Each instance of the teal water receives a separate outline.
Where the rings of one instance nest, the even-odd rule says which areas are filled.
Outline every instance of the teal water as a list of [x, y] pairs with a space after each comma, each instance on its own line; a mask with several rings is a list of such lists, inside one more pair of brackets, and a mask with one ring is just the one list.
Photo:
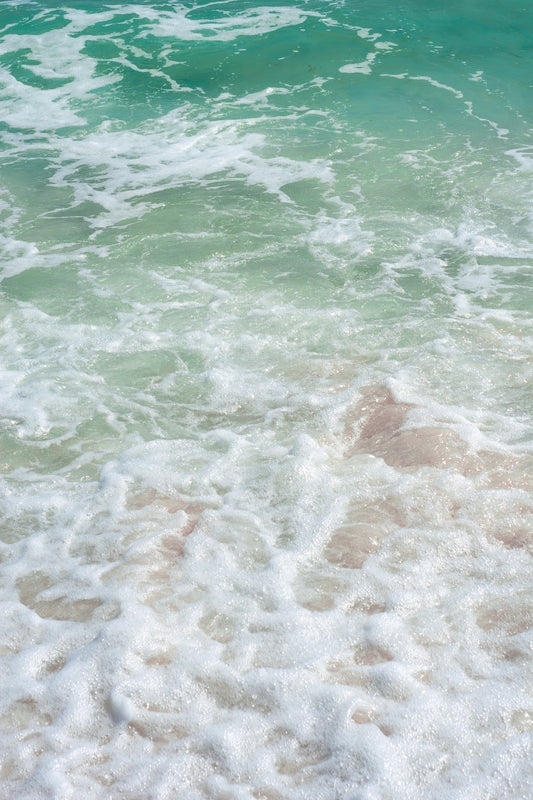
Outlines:
[[2, 617], [0, 725], [3, 751], [0, 796], [12, 798], [199, 798], [345, 800], [527, 798], [531, 785], [531, 652], [533, 261], [531, 176], [533, 168], [533, 10], [528, 2], [306, 2], [256, 6], [243, 0], [202, 3], [4, 2], [0, 6], [0, 416]]

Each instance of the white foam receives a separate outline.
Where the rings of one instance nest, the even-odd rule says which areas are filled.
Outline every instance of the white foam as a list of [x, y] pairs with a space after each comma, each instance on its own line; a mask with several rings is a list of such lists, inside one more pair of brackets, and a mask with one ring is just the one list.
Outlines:
[[521, 169], [526, 172], [533, 171], [533, 150], [529, 147], [523, 147], [521, 148], [517, 148], [506, 151], [506, 155], [509, 155], [517, 161]]
[[319, 13], [298, 8], [267, 6], [259, 6], [247, 11], [232, 14], [224, 18], [198, 20], [190, 18], [186, 9], [179, 6], [171, 11], [155, 9], [146, 6], [128, 5], [123, 9], [123, 13], [129, 13], [150, 21], [150, 34], [167, 37], [172, 36], [184, 41], [210, 40], [231, 41], [240, 36], [253, 36], [264, 35], [276, 30], [300, 24], [310, 17], [319, 17]]
[[452, 87], [435, 80], [429, 76], [409, 76], [409, 79], [415, 81], [424, 81], [437, 88], [446, 90], [452, 93], [459, 99], [463, 99], [463, 93], [460, 91]]
[[[207, 121], [191, 124], [181, 108], [180, 112], [171, 112], [140, 131], [114, 131], [104, 124], [95, 132], [79, 139], [55, 140], [60, 154], [52, 160], [56, 167], [51, 183], [58, 186], [67, 186], [72, 190], [75, 204], [91, 200], [103, 208], [102, 213], [90, 219], [92, 226], [99, 228], [142, 215], [158, 205], [148, 199], [155, 191], [182, 185], [187, 180], [206, 181], [217, 175], [243, 178], [251, 185], [258, 185], [287, 201], [283, 185], [310, 177], [328, 183], [333, 178], [329, 164], [325, 159], [295, 160], [283, 156], [263, 157], [260, 152], [265, 142], [265, 135], [248, 130], [248, 123], [230, 120], [221, 122]], [[78, 179], [77, 174], [85, 167], [91, 168], [94, 176], [90, 182]]]
[[[484, 772], [489, 752], [517, 787], [525, 782], [525, 739], [516, 727], [528, 712], [527, 686], [520, 665], [527, 652], [528, 562], [523, 548], [504, 549], [490, 538], [502, 519], [533, 512], [527, 492], [475, 487], [475, 479], [433, 468], [402, 473], [371, 456], [343, 458], [343, 433], [316, 423], [314, 433], [276, 435], [270, 424], [218, 428], [194, 439], [139, 441], [105, 464], [99, 483], [78, 484], [34, 476], [29, 486], [4, 493], [5, 521], [15, 528], [30, 516], [40, 525], [39, 532], [15, 545], [2, 545], [4, 586], [18, 587], [8, 615], [3, 615], [6, 677], [2, 711], [17, 729], [31, 728], [44, 750], [40, 755], [11, 741], [7, 748], [17, 756], [3, 777], [12, 788], [31, 775], [37, 788], [73, 797], [88, 788], [99, 798], [112, 791], [203, 796], [216, 789], [276, 791], [286, 798], [302, 798], [301, 778], [305, 778], [305, 796], [318, 800], [334, 791], [348, 799], [359, 784], [367, 796], [427, 797], [440, 791], [459, 798], [448, 782], [457, 764], [487, 792], [500, 784]], [[300, 420], [306, 399], [296, 383], [222, 367], [208, 338], [195, 340], [219, 366], [207, 372], [212, 411], [229, 413], [240, 402], [243, 414], [263, 414], [266, 403], [297, 410]], [[330, 564], [321, 555], [328, 539], [345, 518], [349, 524], [385, 524], [390, 532], [361, 570]], [[341, 397], [316, 397], [317, 406], [343, 413], [353, 388]], [[256, 347], [253, 338], [224, 343], [227, 360], [233, 348]], [[301, 321], [295, 308], [285, 310], [293, 327]], [[189, 288], [204, 293], [210, 288], [200, 280]], [[97, 777], [106, 774], [110, 785], [100, 789]]]
[[421, 75], [410, 75], [407, 73], [399, 73], [395, 74], [391, 73], [382, 73], [382, 77], [394, 78], [400, 80], [408, 79], [414, 81], [423, 81], [428, 83], [432, 86], [450, 92], [455, 95], [456, 98], [461, 99], [463, 98], [463, 93], [455, 88], [441, 82], [440, 82], [429, 76]]
[[488, 124], [495, 131], [498, 136], [498, 138], [505, 139], [507, 138], [510, 132], [507, 128], [500, 126], [497, 122], [475, 114], [473, 109], [474, 107], [472, 101], [465, 101], [465, 106], [468, 114], [476, 119], [480, 121]]
[[346, 73], [353, 73], [370, 74], [371, 72], [372, 65], [375, 60], [377, 56], [377, 52], [370, 52], [366, 57], [364, 61], [358, 63], [346, 64], [339, 68], [339, 72]]
[[361, 28], [357, 30], [358, 36], [373, 43], [375, 50], [368, 53], [362, 62], [346, 64], [339, 68], [339, 72], [344, 73], [357, 73], [369, 75], [372, 71], [372, 66], [377, 57], [383, 54], [391, 51], [397, 46], [395, 43], [387, 41], [380, 41], [382, 35], [376, 32], [372, 33], [369, 29]]
[[30, 49], [33, 57], [38, 63], [28, 63], [26, 67], [29, 73], [42, 78], [60, 80], [64, 82], [63, 86], [47, 89], [34, 87], [30, 79], [27, 83], [17, 79], [6, 69], [0, 70], [0, 77], [4, 88], [0, 94], [3, 104], [3, 120], [13, 127], [30, 129], [34, 131], [47, 131], [62, 127], [83, 125], [86, 120], [70, 107], [70, 101], [86, 97], [99, 88], [115, 83], [119, 78], [113, 75], [96, 77], [94, 73], [97, 61], [81, 53], [84, 45], [83, 39], [76, 39], [71, 36], [69, 27], [36, 35], [6, 34], [0, 43], [0, 54], [14, 53], [20, 50]]

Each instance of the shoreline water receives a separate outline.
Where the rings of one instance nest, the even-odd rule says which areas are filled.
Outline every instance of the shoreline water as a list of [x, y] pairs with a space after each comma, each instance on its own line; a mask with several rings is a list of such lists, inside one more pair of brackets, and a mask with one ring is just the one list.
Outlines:
[[0, 388], [0, 681], [0, 798], [256, 800], [512, 800], [530, 797], [533, 732], [531, 689], [533, 510], [532, 428], [533, 278], [529, 40], [532, 22], [520, 3], [439, 7], [430, 12], [420, 4], [309, 2], [253, 6], [246, 2], [110, 4], [71, 2], [57, 6], [24, 0], [6, 3], [0, 26], [1, 383]]

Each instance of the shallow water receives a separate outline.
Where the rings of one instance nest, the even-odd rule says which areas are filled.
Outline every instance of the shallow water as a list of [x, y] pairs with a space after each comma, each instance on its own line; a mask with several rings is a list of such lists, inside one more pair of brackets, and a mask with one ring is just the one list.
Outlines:
[[248, 2], [174, 3], [15, 2], [0, 8], [0, 213], [2, 219], [0, 437], [1, 485], [0, 798], [233, 800], [528, 800], [533, 782], [532, 577], [533, 529], [533, 282], [531, 14], [523, 2], [465, 3], [309, 2], [256, 6]]

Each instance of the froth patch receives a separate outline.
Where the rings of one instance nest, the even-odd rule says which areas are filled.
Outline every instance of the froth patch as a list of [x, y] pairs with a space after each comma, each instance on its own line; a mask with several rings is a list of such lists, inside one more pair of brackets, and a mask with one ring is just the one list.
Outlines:
[[[356, 481], [342, 521], [328, 536], [322, 552], [326, 562], [344, 570], [361, 570], [370, 557], [394, 552], [397, 564], [419, 558], [428, 544], [425, 538], [438, 531], [442, 555], [455, 557], [460, 552], [474, 552], [479, 546], [476, 535], [481, 534], [485, 546], [496, 543], [510, 550], [527, 550], [533, 545], [533, 507], [530, 496], [533, 485], [533, 466], [530, 456], [478, 448], [466, 441], [452, 428], [441, 424], [414, 426], [414, 422], [424, 416], [417, 404], [398, 400], [387, 386], [363, 386], [358, 402], [345, 411], [342, 426], [342, 453], [344, 464]], [[314, 607], [328, 608], [335, 604], [334, 592], [324, 590], [327, 578], [323, 576], [320, 591], [315, 587]], [[447, 528], [454, 533], [443, 534]]]
[[368, 557], [378, 551], [381, 542], [395, 527], [406, 523], [405, 513], [394, 497], [388, 497], [381, 500], [366, 501], [353, 499], [348, 507], [345, 520], [342, 525], [336, 528], [326, 545], [324, 551], [324, 556], [329, 563], [348, 569], [360, 569], [366, 561]]
[[292, 202], [284, 190], [285, 185], [304, 180], [315, 180], [327, 186], [333, 183], [334, 175], [329, 161], [325, 159], [297, 160], [280, 155], [269, 157], [264, 156], [264, 147], [267, 142], [264, 133], [250, 130], [249, 120], [216, 121], [202, 117], [193, 121], [191, 107], [169, 113], [134, 130], [114, 130], [106, 123], [81, 139], [69, 139], [62, 142], [59, 156], [54, 161], [54, 174], [50, 182], [56, 187], [68, 187], [73, 193], [72, 207], [81, 207], [88, 201], [101, 212], [87, 218], [91, 226], [97, 230], [131, 219], [137, 219], [162, 206], [160, 200], [165, 199], [164, 192], [178, 188], [190, 181], [201, 183], [226, 181], [260, 187], [286, 203]]
[[335, 532], [329, 541], [325, 549], [325, 557], [331, 563], [347, 568], [356, 569], [362, 567], [368, 556], [377, 551], [382, 535], [376, 527], [362, 523], [356, 523], [346, 526]]
[[452, 468], [462, 471], [466, 468], [468, 448], [465, 442], [451, 429], [437, 426], [406, 427], [408, 413], [415, 405], [397, 401], [387, 387], [366, 387], [362, 392], [362, 397], [352, 412], [348, 414], [345, 424], [345, 437], [349, 443], [345, 453], [346, 457], [350, 457], [357, 453], [364, 453], [382, 458], [388, 465], [400, 469], [417, 469], [423, 467], [431, 467], [443, 469]]
[[499, 542], [507, 548], [512, 549], [533, 548], [533, 508], [527, 506], [522, 509], [522, 513], [514, 514], [506, 516], [494, 522], [488, 532]]
[[496, 631], [507, 636], [512, 637], [530, 630], [533, 626], [533, 603], [527, 598], [517, 598], [513, 599], [503, 598], [498, 602], [493, 602], [479, 610], [476, 620], [479, 627], [483, 630], [489, 632]]
[[361, 28], [357, 30], [359, 38], [373, 43], [375, 49], [367, 54], [364, 60], [360, 62], [345, 64], [339, 68], [339, 72], [344, 73], [358, 73], [368, 75], [372, 73], [372, 65], [378, 56], [387, 52], [391, 51], [396, 47], [395, 43], [387, 41], [381, 41], [381, 34], [377, 33], [365, 28]]
[[[135, 509], [141, 509], [148, 506], [152, 506], [163, 509], [170, 514], [176, 514], [181, 511], [180, 518], [177, 522], [177, 529], [182, 537], [188, 536], [195, 528], [201, 513], [208, 508], [213, 508], [213, 505], [192, 501], [184, 500], [180, 498], [162, 494], [153, 489], [149, 489], [133, 497], [131, 501], [131, 507]], [[176, 548], [170, 541], [165, 545], [172, 549]]]
[[182, 41], [231, 41], [241, 36], [260, 36], [282, 28], [301, 24], [309, 17], [321, 16], [315, 12], [307, 11], [289, 7], [258, 7], [238, 13], [229, 13], [217, 18], [190, 18], [188, 10], [181, 7], [169, 11], [134, 5], [127, 5], [121, 12], [136, 15], [139, 19], [150, 21], [150, 35], [175, 38]]
[[120, 80], [117, 76], [95, 76], [97, 62], [82, 52], [84, 44], [82, 39], [71, 36], [69, 26], [37, 35], [25, 34], [7, 34], [0, 43], [0, 55], [19, 54], [18, 59], [23, 66], [24, 78], [18, 78], [5, 69], [0, 69], [0, 77], [3, 87], [0, 91], [0, 97], [3, 102], [3, 120], [15, 128], [26, 128], [35, 131], [46, 131], [68, 126], [80, 126], [86, 122], [71, 106], [71, 102], [86, 98], [94, 91]]
[[175, 571], [182, 563], [185, 545], [188, 537], [195, 533], [205, 511], [213, 509], [216, 505], [202, 500], [188, 500], [176, 495], [161, 493], [153, 489], [147, 489], [132, 496], [128, 503], [128, 507], [138, 519], [139, 525], [146, 525], [148, 529], [146, 535], [131, 543], [120, 562], [107, 571], [105, 577], [106, 585], [115, 585], [125, 580], [134, 580], [141, 591], [144, 602], [153, 605], [166, 598], [172, 596]]
[[388, 465], [397, 469], [413, 471], [424, 467], [455, 471], [467, 477], [481, 476], [491, 488], [533, 488], [530, 458], [484, 449], [475, 450], [451, 427], [437, 424], [416, 426], [408, 420], [410, 412], [416, 408], [415, 404], [398, 401], [386, 386], [371, 386], [361, 389], [361, 399], [347, 412], [344, 423], [345, 457], [349, 458], [357, 454], [367, 454], [381, 458]]
[[[103, 605], [103, 601], [100, 597], [90, 596], [76, 597], [76, 594], [86, 594], [80, 589], [76, 590], [69, 586], [67, 582], [57, 584], [53, 577], [42, 571], [35, 571], [18, 579], [17, 586], [20, 602], [44, 619], [52, 619], [60, 621], [87, 622], [92, 618], [97, 609]], [[114, 606], [102, 609], [104, 618], [109, 619], [116, 615], [118, 609]]]

